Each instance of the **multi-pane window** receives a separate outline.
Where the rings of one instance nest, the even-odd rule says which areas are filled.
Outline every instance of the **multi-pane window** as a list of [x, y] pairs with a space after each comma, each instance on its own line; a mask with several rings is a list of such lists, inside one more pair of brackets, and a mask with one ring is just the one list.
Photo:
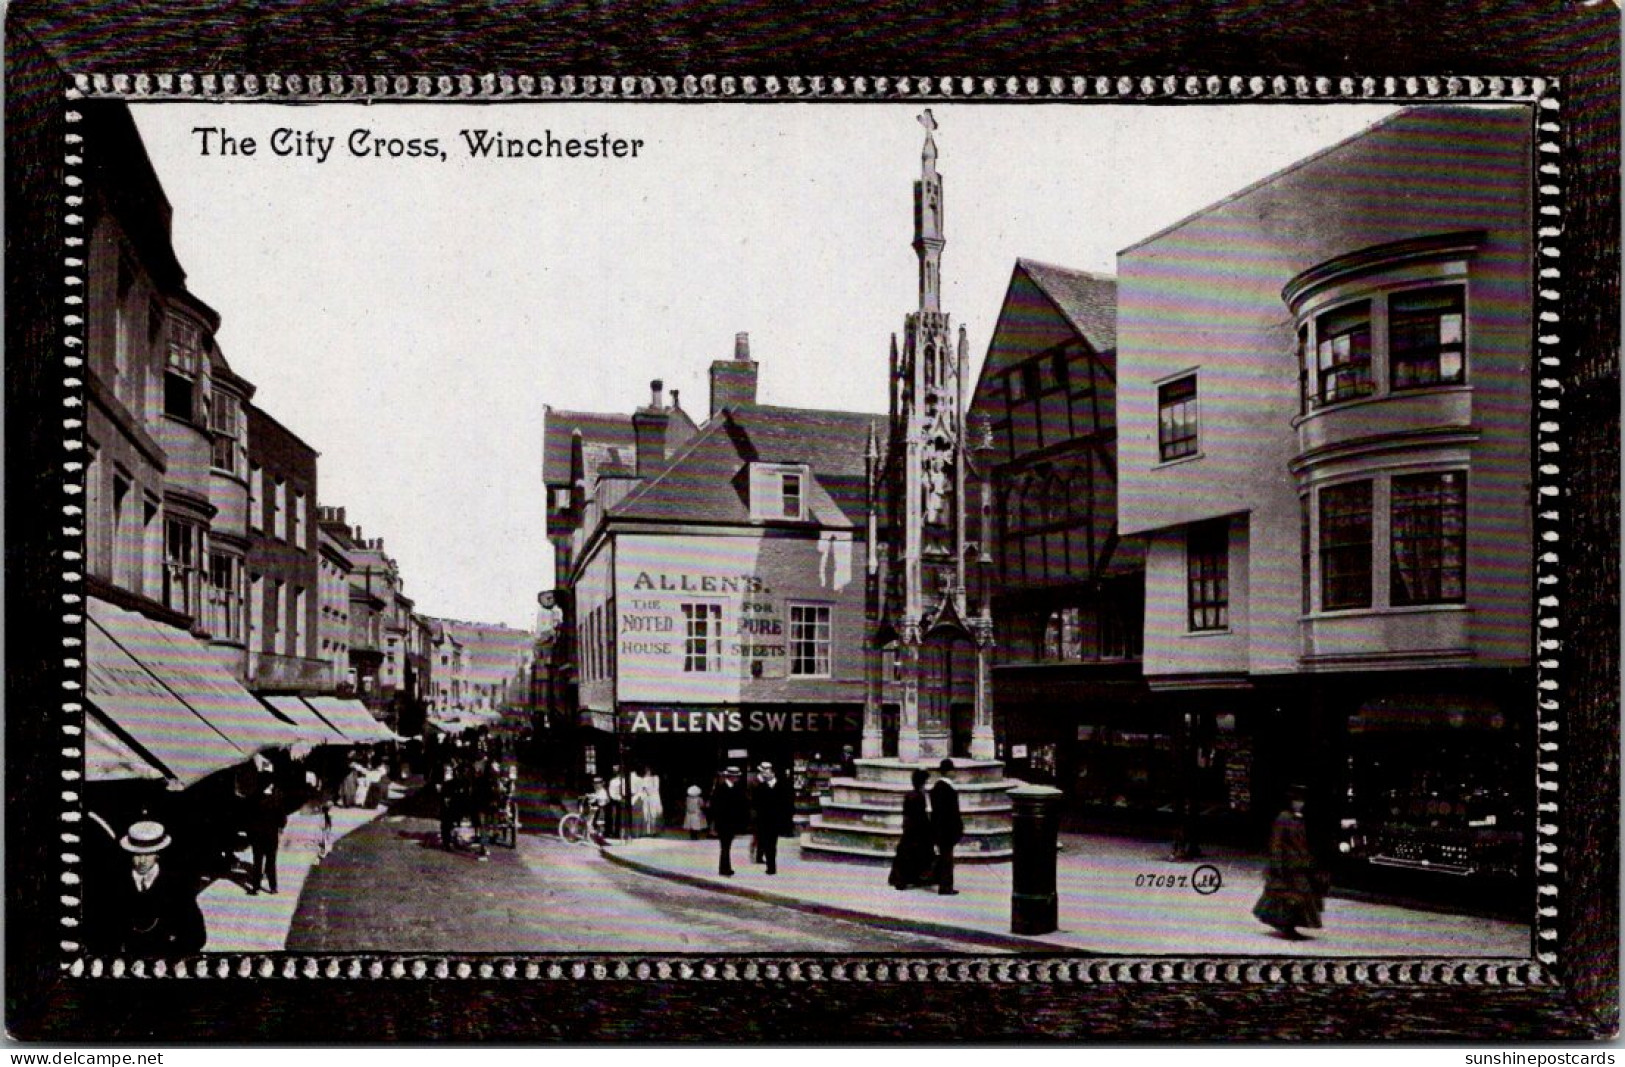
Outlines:
[[183, 614], [195, 616], [202, 606], [199, 599], [203, 562], [203, 528], [193, 523], [170, 518], [165, 525], [165, 576], [164, 599], [166, 606]]
[[236, 397], [218, 390], [212, 396], [209, 408], [209, 424], [213, 436], [211, 465], [215, 469], [230, 473], [236, 473], [237, 463], [239, 428], [239, 405]]
[[242, 585], [243, 566], [240, 558], [212, 551], [209, 556], [209, 577], [207, 625], [215, 640], [234, 642], [242, 641], [243, 617], [243, 604]]
[[1316, 321], [1316, 374], [1318, 382], [1317, 403], [1323, 405], [1370, 395], [1373, 391], [1371, 360], [1370, 301], [1360, 301], [1323, 313]]
[[1397, 476], [1392, 479], [1390, 597], [1393, 606], [1464, 601], [1466, 528], [1465, 473], [1451, 472]]
[[1365, 480], [1325, 488], [1319, 491], [1320, 529], [1321, 604], [1322, 610], [1332, 610], [1370, 607], [1372, 599], [1372, 481]]
[[287, 536], [287, 487], [284, 479], [278, 478], [274, 482], [273, 495], [273, 516], [272, 533], [277, 539], [286, 540]]
[[164, 397], [164, 414], [188, 421], [197, 421], [197, 397], [204, 345], [202, 333], [196, 325], [184, 319], [176, 319], [171, 321], [170, 336], [165, 366]]
[[309, 550], [308, 535], [308, 528], [306, 520], [306, 498], [304, 493], [296, 490], [292, 493], [291, 522], [293, 534], [292, 539], [295, 546], [304, 549]]
[[1464, 382], [1465, 361], [1463, 288], [1459, 286], [1442, 286], [1396, 293], [1389, 300], [1389, 355], [1391, 387], [1396, 390]]
[[713, 603], [681, 604], [685, 624], [684, 669], [685, 673], [706, 672], [717, 672], [721, 670], [722, 632], [721, 605]]
[[807, 605], [791, 604], [790, 611], [790, 674], [794, 676], [828, 676], [831, 672], [831, 608], [827, 605]]
[[1191, 631], [1225, 630], [1229, 627], [1228, 600], [1229, 528], [1226, 520], [1191, 526], [1187, 532], [1188, 626]]
[[1194, 374], [1158, 386], [1159, 426], [1159, 455], [1163, 462], [1195, 454], [1198, 448], [1197, 383]]
[[799, 472], [780, 474], [781, 484], [782, 516], [786, 518], [797, 519], [803, 518], [803, 486], [802, 477]]

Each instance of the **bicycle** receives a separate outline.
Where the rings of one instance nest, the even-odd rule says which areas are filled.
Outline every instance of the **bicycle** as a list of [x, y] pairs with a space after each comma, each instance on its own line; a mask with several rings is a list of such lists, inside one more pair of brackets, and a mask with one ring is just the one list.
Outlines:
[[592, 802], [591, 795], [581, 798], [578, 811], [568, 812], [560, 819], [558, 830], [560, 838], [567, 844], [582, 845], [590, 841], [595, 844], [603, 844], [605, 840], [601, 826], [601, 808]]

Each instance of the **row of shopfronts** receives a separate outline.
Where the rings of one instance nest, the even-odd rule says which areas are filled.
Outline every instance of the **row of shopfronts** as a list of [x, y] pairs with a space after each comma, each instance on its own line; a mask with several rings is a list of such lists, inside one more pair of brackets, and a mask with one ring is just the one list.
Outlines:
[[[1398, 675], [1374, 684], [1368, 679], [1294, 679], [1237, 690], [1225, 697], [1152, 691], [1129, 669], [1119, 679], [996, 679], [998, 754], [1011, 778], [1062, 788], [1070, 829], [1156, 834], [1249, 848], [1263, 841], [1290, 784], [1310, 786], [1310, 829], [1344, 884], [1455, 894], [1471, 883], [1474, 897], [1505, 904], [1517, 902], [1529, 870], [1528, 825], [1534, 802], [1527, 677], [1511, 672], [1463, 672], [1453, 677]], [[584, 712], [578, 750], [580, 779], [611, 776], [617, 767], [659, 776], [664, 808], [676, 826], [689, 785], [708, 792], [720, 768], [771, 762], [796, 783], [799, 810], [816, 810], [817, 793], [861, 745], [863, 705], [671, 705], [631, 703], [615, 714]], [[881, 721], [893, 723], [888, 751], [895, 752], [895, 707], [886, 706]]]
[[170, 833], [179, 862], [199, 878], [218, 877], [236, 846], [242, 815], [241, 780], [256, 765], [275, 776], [291, 803], [312, 788], [334, 789], [354, 759], [380, 759], [400, 741], [358, 701], [329, 695], [256, 696], [239, 683], [221, 649], [203, 643], [185, 630], [91, 597], [86, 618], [86, 702], [83, 730], [85, 845], [88, 854], [113, 849], [118, 835], [137, 820], [158, 819]]

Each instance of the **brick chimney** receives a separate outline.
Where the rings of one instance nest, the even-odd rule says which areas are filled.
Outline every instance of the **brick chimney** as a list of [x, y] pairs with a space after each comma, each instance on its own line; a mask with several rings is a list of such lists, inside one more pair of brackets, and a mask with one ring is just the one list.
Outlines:
[[710, 370], [710, 416], [715, 417], [723, 408], [756, 403], [758, 364], [751, 358], [748, 333], [741, 332], [736, 334], [734, 358], [730, 360], [719, 360], [712, 363]]
[[662, 380], [655, 380], [650, 383], [651, 391], [651, 401], [650, 406], [636, 410], [632, 417], [636, 451], [636, 473], [641, 478], [651, 477], [664, 466], [667, 455], [667, 430], [670, 419], [670, 410], [664, 405]]

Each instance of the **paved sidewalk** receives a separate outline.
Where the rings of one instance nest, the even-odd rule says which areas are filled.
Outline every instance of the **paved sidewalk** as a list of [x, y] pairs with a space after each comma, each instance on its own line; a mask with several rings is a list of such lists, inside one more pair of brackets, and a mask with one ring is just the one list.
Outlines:
[[[1322, 928], [1303, 941], [1285, 941], [1253, 918], [1250, 911], [1262, 889], [1262, 858], [1215, 847], [1195, 862], [1166, 862], [1166, 843], [1110, 836], [1064, 834], [1058, 858], [1059, 930], [1029, 939], [1010, 934], [1011, 865], [956, 865], [957, 896], [940, 896], [928, 887], [900, 892], [887, 885], [887, 866], [803, 858], [795, 841], [781, 841], [777, 875], [748, 862], [748, 837], [734, 842], [735, 878], [717, 875], [717, 842], [668, 837], [613, 844], [602, 851], [609, 860], [641, 871], [740, 895], [898, 929], [959, 936], [994, 947], [1123, 955], [1188, 954], [1365, 957], [1528, 957], [1531, 951], [1528, 925], [1333, 897], [1326, 901]], [[1189, 876], [1199, 864], [1211, 864], [1222, 876], [1222, 886], [1205, 896], [1190, 887]]]
[[[220, 878], [203, 889], [198, 898], [207, 930], [206, 952], [266, 952], [283, 950], [308, 873], [316, 865], [321, 826], [320, 815], [306, 809], [291, 814], [281, 840], [278, 857], [278, 893], [249, 895], [239, 883]], [[387, 806], [363, 808], [333, 807], [330, 847], [351, 832], [386, 813]], [[391, 786], [391, 802], [402, 794], [402, 786]]]

